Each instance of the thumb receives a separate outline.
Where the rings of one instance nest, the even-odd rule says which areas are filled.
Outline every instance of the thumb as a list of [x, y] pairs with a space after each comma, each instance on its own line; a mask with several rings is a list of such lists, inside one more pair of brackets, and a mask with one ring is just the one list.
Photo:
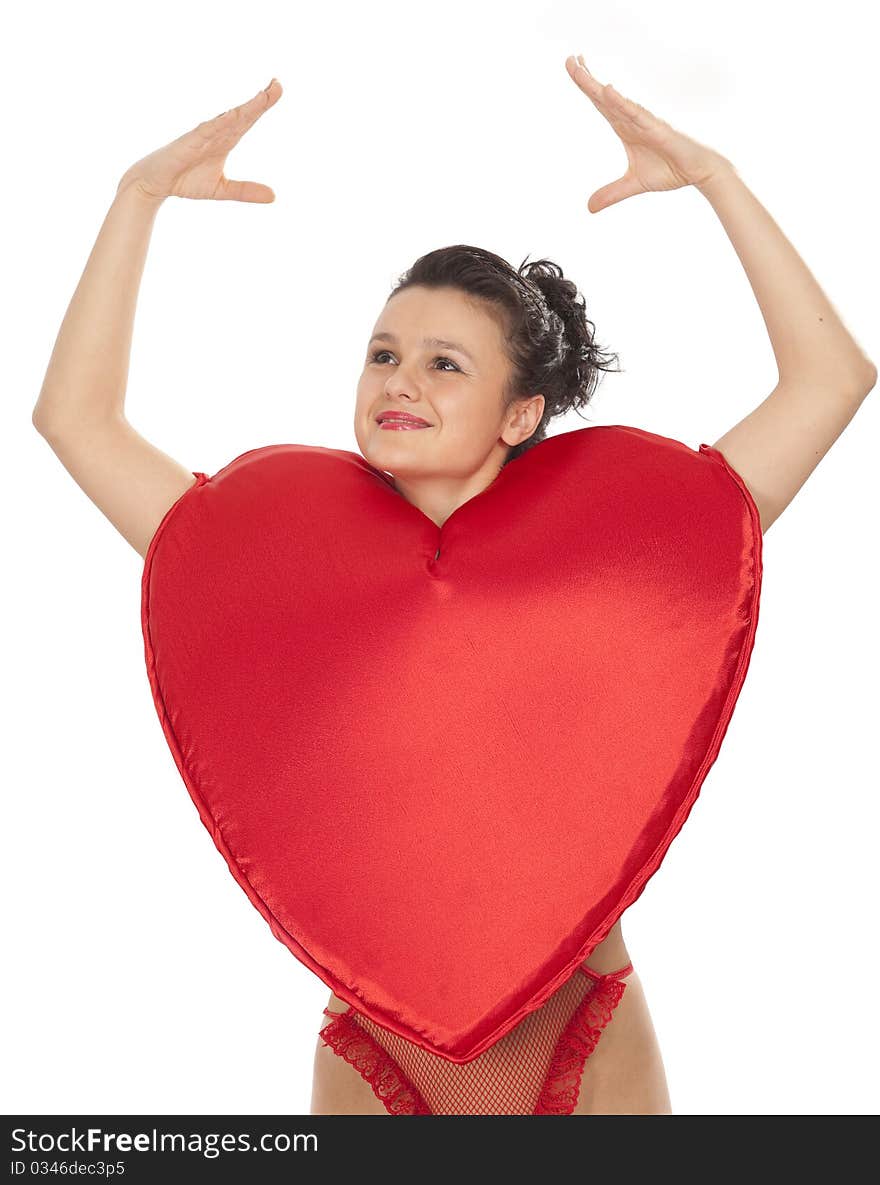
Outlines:
[[229, 200], [254, 203], [272, 203], [275, 199], [275, 193], [270, 187], [260, 183], [249, 181], [223, 179], [221, 185], [216, 194], [216, 200]]
[[627, 173], [622, 177], [594, 192], [587, 203], [590, 212], [596, 213], [607, 207], [643, 191], [642, 187]]

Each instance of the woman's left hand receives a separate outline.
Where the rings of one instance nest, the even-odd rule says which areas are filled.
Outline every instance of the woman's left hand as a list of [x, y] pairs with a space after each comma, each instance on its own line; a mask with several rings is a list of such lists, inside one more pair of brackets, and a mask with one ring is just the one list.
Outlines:
[[642, 106], [623, 96], [610, 85], [598, 83], [585, 66], [582, 55], [571, 55], [565, 60], [569, 74], [609, 123], [622, 142], [629, 162], [628, 170], [621, 178], [597, 190], [589, 199], [588, 209], [594, 213], [637, 193], [672, 190], [689, 185], [701, 186], [723, 169], [733, 169], [731, 162], [719, 153], [678, 131]]

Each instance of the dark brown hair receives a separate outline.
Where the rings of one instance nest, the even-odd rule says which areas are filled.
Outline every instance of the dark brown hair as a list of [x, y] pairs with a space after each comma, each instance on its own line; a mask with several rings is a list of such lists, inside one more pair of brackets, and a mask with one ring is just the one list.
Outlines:
[[516, 271], [501, 256], [477, 247], [459, 244], [425, 253], [401, 276], [387, 299], [405, 288], [417, 285], [430, 288], [452, 287], [486, 302], [489, 311], [499, 319], [512, 372], [502, 397], [506, 406], [517, 399], [541, 393], [545, 398], [544, 412], [532, 436], [509, 449], [505, 465], [545, 438], [549, 420], [573, 409], [578, 410], [590, 401], [598, 385], [600, 371], [621, 370], [609, 364], [620, 360], [616, 353], [604, 353], [594, 340], [595, 326], [586, 316], [585, 302], [572, 281], [564, 277], [560, 266], [546, 259], [521, 263]]

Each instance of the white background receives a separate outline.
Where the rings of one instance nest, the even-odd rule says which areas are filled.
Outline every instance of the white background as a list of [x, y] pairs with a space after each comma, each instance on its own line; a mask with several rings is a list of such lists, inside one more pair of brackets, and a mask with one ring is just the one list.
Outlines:
[[[731, 159], [799, 251], [869, 356], [878, 359], [874, 48], [862, 4], [740, 2], [735, 5], [501, 2], [265, 4], [17, 4], [0, 49], [5, 133], [2, 196], [4, 611], [4, 1112], [308, 1114], [315, 1040], [330, 990], [279, 943], [233, 879], [199, 819], [166, 747], [147, 682], [139, 617], [141, 559], [74, 483], [30, 421], [57, 331], [122, 173], [135, 160], [279, 78], [286, 92], [228, 158], [227, 175], [271, 184], [273, 205], [167, 200], [158, 213], [139, 299], [125, 406], [135, 428], [190, 469], [212, 473], [246, 449], [285, 440], [357, 450], [352, 425], [355, 388], [369, 332], [394, 281], [422, 252], [457, 242], [480, 244], [511, 261], [549, 256], [580, 286], [600, 343], [618, 351], [625, 373], [607, 375], [584, 419], [555, 422], [553, 433], [594, 423], [631, 423], [690, 444], [711, 443], [766, 397], [778, 378], [769, 339], [744, 272], [710, 204], [694, 189], [638, 196], [591, 216], [586, 199], [627, 167], [620, 142], [563, 68], [566, 55], [582, 51], [593, 73]], [[677, 1114], [875, 1113], [878, 1109], [877, 774], [877, 398], [875, 391], [764, 540], [764, 580], [755, 652], [725, 743], [683, 831], [624, 922], [624, 935], [647, 992]]]

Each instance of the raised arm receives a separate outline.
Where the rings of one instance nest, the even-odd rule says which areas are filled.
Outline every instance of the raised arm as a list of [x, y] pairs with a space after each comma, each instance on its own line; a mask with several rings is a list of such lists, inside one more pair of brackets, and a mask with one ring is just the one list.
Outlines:
[[717, 213], [739, 257], [762, 312], [776, 360], [779, 379], [773, 391], [752, 411], [713, 444], [747, 483], [758, 505], [764, 532], [783, 511], [843, 431], [877, 380], [877, 369], [844, 326], [835, 309], [791, 243], [732, 166], [724, 166], [698, 187]]
[[140, 436], [126, 419], [124, 405], [136, 302], [156, 213], [168, 196], [270, 203], [275, 196], [269, 187], [255, 182], [227, 180], [222, 172], [227, 154], [259, 116], [281, 96], [281, 86], [274, 80], [250, 101], [204, 123], [132, 166], [121, 180], [61, 326], [31, 421], [79, 486], [143, 558], [165, 512], [195, 480], [194, 473]]
[[593, 77], [579, 56], [566, 59], [568, 73], [620, 137], [630, 165], [624, 175], [592, 194], [587, 207], [594, 213], [635, 194], [696, 186], [715, 209], [738, 254], [760, 306], [779, 369], [779, 383], [759, 406], [713, 444], [745, 481], [757, 504], [764, 532], [783, 511], [845, 427], [877, 380], [877, 368], [847, 331], [829, 301], [781, 230], [743, 182], [732, 163], [718, 152], [690, 138], [644, 108]]
[[149, 197], [132, 184], [119, 191], [107, 214], [60, 329], [32, 421], [76, 483], [142, 557], [166, 510], [195, 480], [195, 474], [140, 436], [125, 418], [124, 403], [136, 301], [152, 227], [162, 200]]

